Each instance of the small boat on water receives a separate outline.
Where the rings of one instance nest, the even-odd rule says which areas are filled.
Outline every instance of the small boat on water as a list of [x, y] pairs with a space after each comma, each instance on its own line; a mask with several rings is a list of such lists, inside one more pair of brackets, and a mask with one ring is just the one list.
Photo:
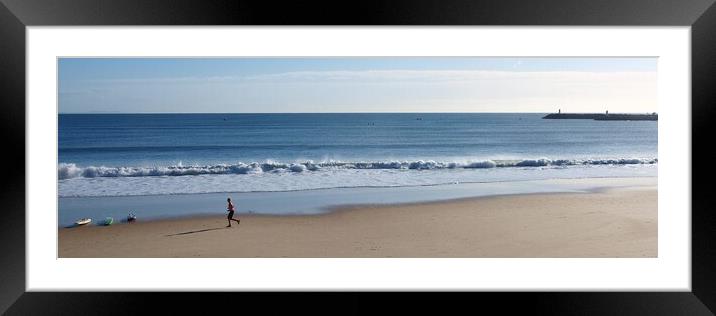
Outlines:
[[75, 224], [79, 226], [80, 225], [84, 225], [89, 224], [92, 220], [89, 218], [83, 218], [76, 221]]
[[111, 217], [107, 217], [104, 222], [103, 224], [106, 226], [108, 226], [112, 224], [113, 222], [113, 218]]
[[127, 222], [132, 222], [136, 221], [137, 218], [135, 214], [130, 213], [127, 218]]

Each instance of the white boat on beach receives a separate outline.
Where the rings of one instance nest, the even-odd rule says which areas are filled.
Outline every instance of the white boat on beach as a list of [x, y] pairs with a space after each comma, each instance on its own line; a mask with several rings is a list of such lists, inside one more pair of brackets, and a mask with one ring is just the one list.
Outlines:
[[83, 218], [78, 220], [74, 223], [77, 225], [84, 225], [89, 224], [92, 220], [89, 218]]

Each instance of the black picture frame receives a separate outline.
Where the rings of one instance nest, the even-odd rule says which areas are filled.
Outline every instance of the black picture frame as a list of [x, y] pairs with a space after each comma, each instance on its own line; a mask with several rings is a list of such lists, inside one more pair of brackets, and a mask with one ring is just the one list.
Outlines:
[[[603, 1], [581, 0], [524, 1], [514, 0], [470, 1], [407, 0], [385, 1], [288, 1], [281, 3], [254, 0], [216, 1], [139, 1], [78, 0], [64, 1], [40, 0], [0, 0], [0, 103], [3, 109], [0, 119], [6, 168], [0, 192], [2, 199], [0, 230], [0, 310], [8, 314], [121, 314], [148, 311], [147, 304], [154, 305], [163, 313], [201, 311], [194, 303], [237, 311], [295, 312], [300, 309], [316, 312], [331, 311], [336, 313], [373, 312], [444, 311], [469, 307], [487, 311], [494, 306], [507, 313], [519, 310], [533, 314], [570, 314], [711, 315], [716, 308], [716, 214], [713, 210], [714, 199], [707, 181], [712, 178], [716, 154], [710, 153], [709, 124], [716, 112], [716, 34], [716, 7], [713, 0], [607, 0]], [[26, 26], [114, 25], [118, 26], [135, 25], [540, 25], [691, 26], [692, 98], [692, 165], [698, 172], [692, 172], [692, 243], [691, 292], [647, 292], [485, 293], [456, 293], [397, 295], [370, 293], [327, 293], [319, 300], [311, 293], [120, 293], [25, 292], [25, 174], [28, 167], [25, 162], [25, 42]], [[378, 308], [381, 303], [391, 303]]]

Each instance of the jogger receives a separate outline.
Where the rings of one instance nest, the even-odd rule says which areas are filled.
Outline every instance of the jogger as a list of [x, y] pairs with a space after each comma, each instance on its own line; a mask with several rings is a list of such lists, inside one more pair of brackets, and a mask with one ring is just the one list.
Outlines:
[[227, 211], [229, 212], [227, 217], [228, 223], [227, 227], [231, 227], [231, 222], [232, 220], [237, 222], [237, 224], [240, 224], [240, 220], [238, 219], [234, 219], [233, 217], [235, 210], [235, 208], [232, 202], [231, 203], [231, 198], [227, 198], [228, 205], [227, 207]]

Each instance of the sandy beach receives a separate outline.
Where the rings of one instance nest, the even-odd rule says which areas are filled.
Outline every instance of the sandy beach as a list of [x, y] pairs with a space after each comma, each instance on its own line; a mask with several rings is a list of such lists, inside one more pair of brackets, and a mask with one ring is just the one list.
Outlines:
[[390, 205], [370, 205], [343, 207], [327, 214], [294, 216], [240, 215], [241, 224], [226, 229], [226, 219], [222, 215], [162, 220], [113, 225], [108, 227], [94, 226], [58, 229], [59, 257], [309, 257], [313, 258], [328, 257], [657, 257], [657, 190], [656, 186], [613, 189], [587, 193], [562, 193], [497, 196], [425, 203]]

